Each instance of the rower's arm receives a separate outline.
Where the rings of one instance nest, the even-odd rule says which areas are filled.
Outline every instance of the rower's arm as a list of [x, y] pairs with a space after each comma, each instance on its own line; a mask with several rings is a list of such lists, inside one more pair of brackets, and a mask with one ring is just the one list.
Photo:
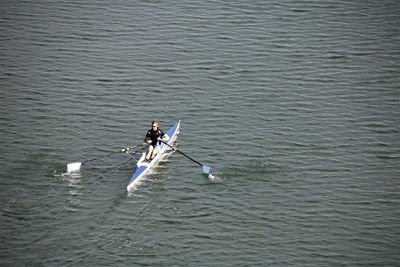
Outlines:
[[160, 137], [161, 141], [166, 141], [170, 139], [170, 137], [166, 134], [165, 133], [162, 137], [161, 139]]

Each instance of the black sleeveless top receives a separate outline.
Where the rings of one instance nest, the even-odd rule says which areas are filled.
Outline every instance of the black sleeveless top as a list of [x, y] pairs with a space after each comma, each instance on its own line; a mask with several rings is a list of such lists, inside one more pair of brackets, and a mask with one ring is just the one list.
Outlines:
[[165, 133], [160, 129], [158, 127], [156, 131], [151, 130], [153, 129], [148, 130], [147, 135], [146, 133], [146, 137], [147, 137], [152, 141], [151, 145], [154, 146], [156, 146], [158, 141], [157, 138], [160, 137], [164, 136]]

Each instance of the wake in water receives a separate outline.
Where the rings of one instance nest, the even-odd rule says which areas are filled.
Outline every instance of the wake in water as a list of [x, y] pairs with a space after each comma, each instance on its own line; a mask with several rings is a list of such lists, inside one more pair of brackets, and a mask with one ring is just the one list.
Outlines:
[[71, 173], [65, 172], [66, 173], [62, 172], [58, 171], [59, 170], [54, 170], [53, 172], [53, 176], [56, 177], [63, 177], [70, 174]]
[[75, 179], [81, 178], [81, 173], [79, 172], [60, 172], [56, 170], [53, 171], [53, 176], [56, 177], [62, 177], [62, 180], [66, 180]]

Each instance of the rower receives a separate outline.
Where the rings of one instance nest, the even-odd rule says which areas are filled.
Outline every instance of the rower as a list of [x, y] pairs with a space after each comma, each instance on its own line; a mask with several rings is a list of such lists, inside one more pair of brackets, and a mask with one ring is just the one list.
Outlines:
[[159, 151], [159, 146], [163, 143], [161, 142], [169, 140], [169, 136], [163, 132], [159, 127], [158, 129], [158, 121], [154, 120], [153, 120], [151, 124], [151, 129], [148, 130], [144, 139], [145, 142], [149, 144], [148, 150], [145, 157], [145, 161], [149, 162], [150, 161], [156, 156]]

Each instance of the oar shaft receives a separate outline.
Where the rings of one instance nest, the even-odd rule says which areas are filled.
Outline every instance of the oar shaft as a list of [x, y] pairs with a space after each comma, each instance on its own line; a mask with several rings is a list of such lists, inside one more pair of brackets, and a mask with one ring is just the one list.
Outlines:
[[[133, 146], [124, 148], [118, 151], [111, 152], [105, 155], [100, 156], [85, 160], [81, 162], [78, 163], [80, 163], [79, 168], [78, 165], [66, 164], [68, 169], [68, 165], [69, 165], [74, 168], [78, 168], [79, 170], [80, 166], [80, 165], [100, 159], [102, 159], [108, 157], [112, 155], [118, 154], [122, 152], [123, 153], [128, 153], [128, 151], [144, 145], [144, 143]], [[74, 164], [76, 164], [75, 162]]]
[[181, 154], [194, 162], [201, 166], [202, 166], [204, 165], [194, 159], [187, 155], [181, 151], [175, 148], [167, 143], [163, 141], [162, 141], [163, 143], [171, 148], [175, 151]]

